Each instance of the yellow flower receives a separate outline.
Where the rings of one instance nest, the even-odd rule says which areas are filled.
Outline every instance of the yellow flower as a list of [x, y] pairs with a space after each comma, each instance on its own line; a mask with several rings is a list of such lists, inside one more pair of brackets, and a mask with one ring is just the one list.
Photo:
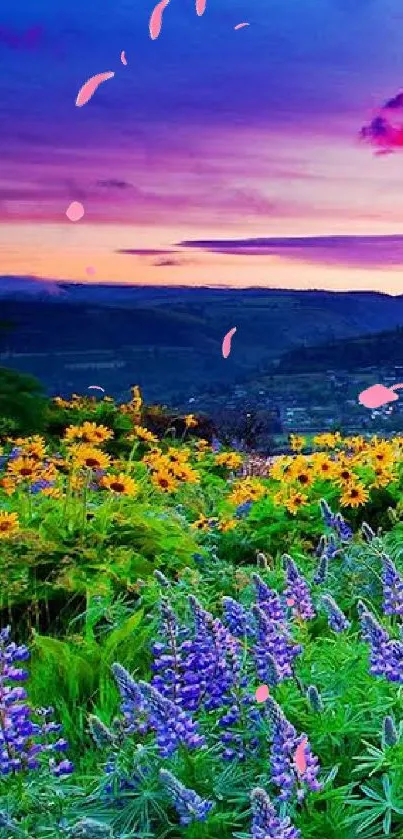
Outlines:
[[28, 481], [33, 479], [37, 479], [43, 471], [40, 464], [33, 458], [24, 456], [21, 456], [9, 461], [7, 468], [7, 473], [15, 479], [24, 481], [24, 480]]
[[292, 479], [302, 487], [306, 487], [310, 486], [313, 482], [313, 478], [312, 471], [308, 471], [308, 469], [301, 468], [297, 470], [292, 472]]
[[92, 470], [100, 470], [107, 469], [110, 464], [110, 456], [95, 447], [84, 444], [79, 444], [71, 448], [70, 452], [74, 465]]
[[239, 454], [235, 452], [226, 452], [215, 455], [215, 461], [216, 465], [225, 467], [232, 470], [239, 468], [242, 464], [243, 460]]
[[358, 436], [352, 437], [345, 439], [345, 443], [347, 447], [358, 453], [363, 452], [367, 448], [367, 444], [364, 438], [360, 435]]
[[302, 506], [308, 502], [307, 496], [302, 493], [298, 492], [294, 492], [284, 501], [284, 505], [289, 512], [294, 515], [297, 513], [301, 506]]
[[239, 505], [250, 501], [256, 501], [263, 497], [267, 491], [265, 486], [257, 480], [252, 478], [246, 478], [236, 483], [228, 499], [233, 504]]
[[0, 514], [0, 539], [8, 538], [16, 533], [19, 529], [19, 522], [17, 513], [13, 512], [13, 513], [2, 511]]
[[339, 465], [339, 463], [336, 468], [336, 472], [334, 480], [336, 484], [343, 489], [349, 486], [357, 480], [357, 476], [355, 472], [347, 465], [343, 464]]
[[184, 420], [186, 428], [192, 428], [197, 426], [198, 425], [198, 421], [197, 420], [193, 414], [189, 414], [184, 417]]
[[64, 496], [60, 488], [54, 487], [45, 487], [45, 488], [41, 490], [40, 494], [44, 496], [49, 497], [54, 499], [58, 499]]
[[38, 435], [28, 438], [17, 438], [14, 442], [15, 445], [21, 449], [21, 454], [29, 457], [36, 461], [43, 460], [46, 453], [46, 444], [44, 439]]
[[131, 407], [134, 412], [139, 412], [142, 406], [143, 402], [141, 395], [141, 392], [139, 386], [135, 386], [130, 389], [132, 394]]
[[154, 447], [147, 452], [142, 458], [142, 462], [154, 468], [154, 464], [157, 464], [159, 460], [162, 456], [162, 452], [160, 448]]
[[135, 425], [133, 430], [134, 436], [143, 441], [149, 443], [158, 443], [158, 437], [146, 428], [139, 425]]
[[156, 472], [151, 476], [151, 480], [154, 486], [164, 492], [169, 493], [176, 491], [178, 487], [178, 484], [174, 477], [166, 470]]
[[302, 450], [306, 443], [306, 439], [305, 437], [293, 434], [290, 434], [290, 444], [291, 448], [294, 452], [298, 452]]
[[237, 521], [235, 519], [231, 518], [231, 519], [224, 520], [220, 522], [219, 526], [219, 530], [223, 532], [227, 532], [234, 529], [237, 525]]
[[110, 439], [114, 436], [112, 431], [104, 426], [86, 421], [82, 426], [70, 426], [65, 430], [64, 441], [68, 443], [77, 439], [85, 443], [98, 445]]
[[318, 435], [316, 435], [313, 439], [314, 444], [319, 447], [324, 448], [328, 448], [332, 449], [336, 447], [341, 441], [341, 436], [339, 432], [333, 433], [325, 433]]
[[348, 485], [341, 497], [340, 502], [341, 506], [346, 507], [357, 507], [366, 503], [369, 497], [369, 493], [362, 484], [357, 483]]
[[199, 483], [200, 477], [198, 473], [188, 465], [179, 463], [173, 463], [170, 467], [170, 471], [175, 478], [181, 481], [193, 484]]
[[383, 488], [387, 486], [392, 482], [396, 481], [397, 477], [394, 473], [389, 470], [382, 467], [378, 467], [374, 469], [375, 476], [374, 480], [371, 485], [371, 488]]
[[201, 514], [196, 521], [192, 523], [191, 528], [201, 530], [206, 530], [210, 527], [214, 526], [218, 521], [216, 518], [209, 518], [202, 514]]
[[4, 490], [7, 495], [11, 495], [15, 493], [19, 481], [7, 476], [0, 480], [0, 485]]
[[371, 446], [368, 453], [371, 461], [380, 466], [390, 466], [394, 462], [395, 458], [393, 447], [389, 442], [385, 441], [381, 441], [372, 446]]
[[275, 463], [272, 463], [269, 469], [269, 476], [275, 480], [282, 480], [285, 474], [289, 468], [292, 462], [292, 458], [288, 456], [280, 456], [276, 458]]
[[164, 457], [169, 463], [176, 464], [186, 464], [189, 458], [191, 451], [187, 448], [183, 448], [181, 449], [173, 447], [169, 447], [167, 452]]
[[195, 448], [199, 450], [200, 451], [206, 451], [210, 449], [211, 447], [207, 440], [203, 439], [199, 439], [195, 444]]
[[114, 475], [104, 476], [102, 479], [101, 484], [112, 493], [115, 494], [134, 496], [138, 493], [138, 484], [129, 476], [123, 473], [119, 473], [118, 475]]
[[325, 454], [318, 453], [313, 455], [313, 466], [315, 475], [320, 478], [325, 479], [331, 479], [335, 476], [337, 468], [336, 464]]

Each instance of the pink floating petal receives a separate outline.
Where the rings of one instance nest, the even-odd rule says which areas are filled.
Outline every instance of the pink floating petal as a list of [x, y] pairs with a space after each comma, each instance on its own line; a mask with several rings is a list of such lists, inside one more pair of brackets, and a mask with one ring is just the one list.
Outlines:
[[233, 28], [236, 30], [238, 30], [242, 28], [247, 27], [250, 25], [248, 22], [243, 22], [238, 24]]
[[149, 30], [151, 39], [155, 40], [159, 35], [161, 30], [162, 24], [162, 16], [164, 11], [170, 0], [161, 0], [154, 8], [150, 17], [149, 26]]
[[95, 268], [92, 266], [87, 266], [85, 270], [86, 270], [87, 275], [89, 275], [90, 276], [95, 274], [96, 272]]
[[89, 386], [88, 389], [97, 389], [102, 391], [105, 392], [105, 391], [102, 387], [98, 386]]
[[367, 408], [376, 409], [382, 406], [398, 399], [398, 395], [393, 390], [388, 388], [381, 384], [376, 384], [366, 389], [359, 394], [358, 401]]
[[68, 207], [66, 211], [66, 215], [69, 220], [73, 222], [79, 221], [84, 215], [84, 209], [83, 205], [79, 202], [73, 201]]
[[295, 600], [292, 598], [287, 598], [286, 601], [287, 606], [291, 607], [295, 604]]
[[294, 762], [298, 772], [301, 776], [306, 770], [307, 766], [305, 751], [308, 741], [305, 737], [298, 746], [295, 753], [294, 758]]
[[126, 56], [125, 55], [125, 51], [122, 51], [120, 57], [122, 64], [126, 66], [127, 64]]
[[237, 330], [236, 326], [230, 330], [224, 337], [222, 344], [222, 353], [224, 358], [228, 357], [231, 351], [231, 344], [232, 336], [234, 335]]
[[198, 16], [202, 16], [204, 14], [206, 7], [206, 0], [196, 0], [196, 12]]
[[262, 702], [266, 701], [269, 696], [269, 689], [267, 685], [260, 685], [257, 689], [255, 693], [255, 695], [257, 702]]
[[100, 73], [88, 79], [80, 89], [75, 102], [77, 107], [81, 107], [89, 101], [101, 83], [114, 77], [115, 73], [111, 71]]

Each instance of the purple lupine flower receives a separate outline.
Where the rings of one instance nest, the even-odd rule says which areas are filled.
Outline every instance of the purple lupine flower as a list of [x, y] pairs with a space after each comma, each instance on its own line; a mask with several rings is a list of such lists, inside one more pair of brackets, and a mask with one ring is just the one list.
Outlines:
[[125, 730], [126, 734], [138, 733], [144, 736], [149, 730], [149, 726], [148, 722], [149, 714], [149, 710], [145, 699], [139, 686], [125, 668], [118, 663], [113, 663], [111, 669], [121, 696], [122, 702], [120, 708], [123, 715]]
[[301, 834], [299, 830], [292, 826], [289, 818], [280, 819], [277, 815], [276, 811], [264, 789], [254, 788], [251, 794], [252, 814], [251, 839], [300, 839]]
[[286, 554], [283, 557], [288, 585], [284, 593], [287, 600], [293, 600], [293, 614], [297, 617], [303, 620], [312, 620], [316, 615], [312, 602], [308, 585], [305, 580], [299, 572], [292, 558]]
[[335, 601], [330, 595], [322, 595], [322, 601], [326, 611], [329, 625], [334, 632], [340, 633], [348, 629], [351, 625], [344, 614]]
[[241, 604], [232, 598], [230, 597], [223, 597], [222, 601], [224, 612], [224, 620], [233, 636], [237, 638], [244, 638], [249, 635], [254, 635], [256, 634], [251, 613]]
[[382, 557], [382, 565], [383, 569], [382, 573], [383, 591], [383, 610], [386, 615], [403, 615], [403, 580], [390, 557], [384, 554]]
[[[156, 674], [152, 680], [153, 686], [165, 696], [175, 702], [181, 703], [181, 690], [184, 685], [184, 672], [185, 667], [182, 643], [188, 634], [186, 629], [179, 626], [177, 619], [168, 601], [162, 597], [160, 605], [161, 617], [159, 631], [160, 640], [153, 644], [152, 651], [154, 658], [152, 669]], [[192, 698], [191, 708], [197, 707], [197, 697], [188, 693], [186, 699]]]
[[325, 549], [319, 559], [314, 577], [313, 578], [314, 583], [318, 585], [323, 584], [326, 580], [328, 575], [329, 565], [329, 559]]
[[171, 756], [181, 744], [186, 745], [188, 749], [196, 749], [205, 745], [205, 740], [199, 733], [198, 723], [193, 720], [189, 714], [179, 708], [170, 700], [164, 696], [151, 685], [144, 682], [139, 682], [139, 686], [149, 708], [149, 726], [155, 731], [157, 744], [161, 755], [165, 757]]
[[202, 798], [194, 791], [186, 788], [172, 773], [162, 768], [159, 773], [160, 778], [167, 790], [178, 814], [181, 825], [188, 825], [195, 821], [202, 822], [206, 820], [214, 804], [213, 802]]
[[349, 542], [353, 536], [353, 532], [351, 527], [340, 513], [336, 514], [334, 526], [337, 534], [342, 542]]
[[342, 542], [347, 542], [351, 540], [353, 533], [351, 528], [340, 513], [334, 514], [331, 509], [326, 500], [322, 498], [320, 501], [320, 508], [323, 520], [326, 526], [332, 528], [336, 533]]
[[257, 603], [258, 607], [264, 612], [270, 620], [281, 622], [285, 622], [286, 618], [284, 608], [281, 602], [280, 596], [267, 585], [257, 573], [253, 573], [251, 578], [255, 586]]
[[[28, 660], [30, 655], [27, 647], [10, 642], [10, 626], [0, 631], [0, 776], [37, 768], [41, 765], [39, 754], [63, 752], [68, 748], [67, 742], [62, 738], [53, 743], [49, 735], [60, 732], [62, 727], [55, 723], [51, 723], [49, 719], [54, 709], [32, 709], [26, 704], [27, 694], [26, 689], [15, 685], [28, 679], [28, 672], [14, 664]], [[73, 764], [63, 759], [59, 765], [54, 758], [50, 758], [48, 764], [51, 771], [58, 776], [69, 774], [73, 771]]]
[[189, 651], [188, 664], [198, 676], [203, 696], [203, 703], [206, 710], [212, 710], [220, 708], [231, 690], [239, 684], [241, 661], [241, 648], [238, 640], [234, 638], [222, 623], [203, 608], [196, 598], [189, 596], [189, 602], [193, 615], [195, 626], [195, 635], [193, 640], [188, 642]]
[[[305, 734], [298, 735], [293, 725], [288, 721], [279, 705], [270, 695], [264, 707], [272, 724], [272, 737], [271, 760], [272, 781], [280, 789], [279, 800], [289, 801], [296, 792], [298, 802], [303, 799], [307, 788], [311, 791], [320, 791], [322, 786], [318, 781], [319, 765], [317, 757], [312, 752]], [[304, 769], [296, 767], [295, 756], [297, 748], [304, 742], [304, 751], [305, 765]]]
[[253, 649], [259, 681], [267, 683], [273, 674], [273, 658], [278, 676], [278, 682], [293, 675], [291, 665], [294, 658], [302, 652], [302, 647], [293, 643], [283, 624], [270, 619], [259, 606], [254, 606], [252, 610], [257, 622], [257, 640]]
[[333, 528], [335, 525], [335, 516], [331, 509], [326, 500], [322, 498], [319, 503], [320, 505], [320, 509], [323, 520], [326, 526]]
[[361, 632], [363, 639], [370, 644], [370, 674], [377, 676], [383, 676], [393, 682], [403, 682], [403, 642], [390, 639], [388, 633], [365, 606], [361, 601], [358, 604], [358, 610], [361, 626]]
[[248, 501], [239, 505], [236, 509], [234, 514], [235, 518], [239, 519], [243, 518], [247, 516], [252, 506], [253, 502], [252, 501]]

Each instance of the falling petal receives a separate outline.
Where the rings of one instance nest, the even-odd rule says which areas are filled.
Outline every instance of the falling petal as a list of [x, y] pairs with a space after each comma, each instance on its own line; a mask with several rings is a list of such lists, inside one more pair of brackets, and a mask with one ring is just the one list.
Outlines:
[[287, 606], [290, 607], [294, 606], [295, 602], [296, 601], [292, 598], [287, 598], [286, 601]]
[[260, 685], [257, 689], [255, 693], [255, 695], [257, 702], [262, 702], [266, 701], [269, 696], [269, 689], [267, 685]]
[[83, 217], [84, 213], [84, 209], [83, 205], [79, 202], [73, 201], [68, 207], [66, 211], [66, 215], [69, 220], [73, 222], [79, 221]]
[[76, 99], [76, 106], [81, 107], [89, 101], [100, 84], [105, 81], [115, 76], [114, 72], [109, 71], [101, 73], [95, 75], [89, 79], [85, 83], [80, 89]]
[[154, 40], [157, 39], [160, 33], [162, 24], [162, 16], [165, 9], [169, 2], [169, 0], [161, 0], [154, 8], [150, 17], [149, 26], [150, 37]]
[[122, 51], [120, 56], [122, 64], [127, 65], [127, 59], [126, 61], [125, 51]]
[[298, 746], [295, 753], [294, 758], [295, 765], [299, 774], [302, 775], [306, 771], [307, 765], [305, 753], [306, 746], [308, 741], [306, 737], [305, 737]]
[[206, 0], [196, 0], [196, 12], [198, 16], [202, 16], [204, 14], [206, 7]]
[[98, 389], [104, 392], [106, 391], [101, 387], [99, 386], [89, 386], [88, 389]]
[[250, 25], [248, 22], [243, 22], [238, 24], [233, 28], [236, 30], [238, 30], [242, 28], [247, 27]]
[[376, 384], [366, 389], [359, 394], [358, 399], [359, 403], [370, 409], [376, 409], [390, 402], [398, 400], [398, 396], [392, 389], [388, 388], [381, 384]]
[[88, 266], [87, 265], [86, 270], [87, 275], [94, 275], [96, 272], [95, 268], [92, 266]]
[[232, 337], [235, 333], [237, 331], [236, 327], [230, 330], [224, 337], [222, 344], [222, 353], [224, 358], [228, 357], [231, 351], [231, 343]]

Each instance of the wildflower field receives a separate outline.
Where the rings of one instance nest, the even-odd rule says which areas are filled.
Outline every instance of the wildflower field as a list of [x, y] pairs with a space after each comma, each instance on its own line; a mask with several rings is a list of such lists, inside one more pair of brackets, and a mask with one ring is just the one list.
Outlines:
[[[370, 839], [387, 835], [403, 839], [403, 503], [403, 436], [387, 440], [320, 434], [309, 452], [303, 437], [291, 437], [292, 454], [270, 461], [224, 447], [215, 439], [203, 439], [201, 421], [191, 414], [168, 423], [163, 409], [144, 406], [139, 389], [133, 387], [131, 402], [118, 407], [111, 399], [52, 400], [44, 433], [21, 437], [3, 435], [0, 456], [0, 596], [1, 600], [0, 837], [91, 839], [231, 839]], [[258, 702], [256, 689], [267, 684], [268, 698]]]

